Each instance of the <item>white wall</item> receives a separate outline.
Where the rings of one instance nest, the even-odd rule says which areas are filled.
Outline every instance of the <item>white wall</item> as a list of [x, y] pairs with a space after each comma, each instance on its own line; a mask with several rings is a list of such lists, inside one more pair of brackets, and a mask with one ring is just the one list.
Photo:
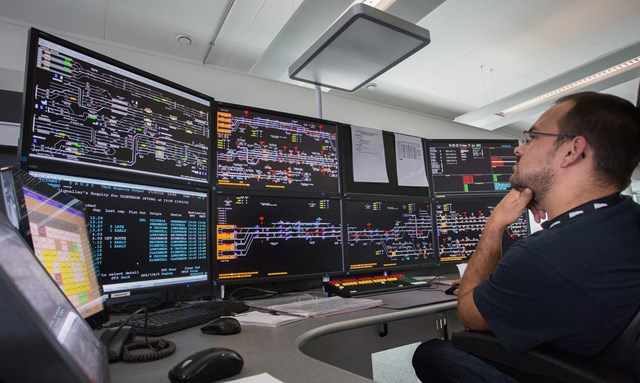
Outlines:
[[[316, 115], [315, 91], [310, 89], [263, 79], [195, 62], [190, 62], [171, 57], [161, 57], [150, 52], [146, 52], [123, 46], [117, 46], [81, 36], [65, 36], [61, 37], [136, 67], [213, 97], [217, 100], [294, 113], [312, 117]], [[357, 101], [344, 95], [329, 93], [322, 93], [323, 118], [344, 123], [354, 124], [428, 138], [514, 138], [441, 119], [379, 104]], [[0, 44], [4, 53], [0, 58], [0, 89], [16, 90], [16, 84], [21, 84], [25, 65], [27, 37], [29, 25], [3, 18], [0, 22]]]

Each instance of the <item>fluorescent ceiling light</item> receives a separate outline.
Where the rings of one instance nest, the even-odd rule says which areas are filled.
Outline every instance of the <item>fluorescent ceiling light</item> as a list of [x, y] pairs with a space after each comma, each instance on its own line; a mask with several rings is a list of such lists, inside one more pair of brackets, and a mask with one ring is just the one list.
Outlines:
[[529, 88], [457, 117], [453, 121], [489, 130], [493, 130], [512, 123], [516, 122], [545, 110], [557, 99], [563, 96], [580, 91], [601, 91], [632, 80], [640, 76], [640, 42], [608, 54]]
[[364, 4], [360, 3], [354, 5], [335, 21], [305, 53], [289, 67], [289, 78], [317, 85], [349, 92], [354, 91], [402, 61], [430, 43], [429, 31], [409, 22]]
[[601, 81], [611, 76], [615, 76], [621, 72], [637, 68], [640, 64], [640, 56], [616, 65], [599, 72], [583, 78], [561, 87], [555, 89], [540, 96], [535, 97], [524, 102], [511, 107], [497, 113], [498, 115], [503, 117], [506, 115], [532, 106], [538, 104], [551, 98], [559, 98], [561, 94], [573, 90], [577, 90], [594, 82]]

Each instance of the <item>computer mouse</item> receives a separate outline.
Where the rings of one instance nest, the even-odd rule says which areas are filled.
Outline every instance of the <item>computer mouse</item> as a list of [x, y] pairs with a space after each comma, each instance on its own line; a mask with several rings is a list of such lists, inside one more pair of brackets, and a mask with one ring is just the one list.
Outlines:
[[454, 295], [456, 290], [459, 288], [459, 285], [452, 285], [452, 286], [445, 290], [445, 294], [450, 295]]
[[229, 317], [221, 317], [212, 320], [206, 323], [201, 327], [201, 331], [206, 334], [225, 335], [229, 335], [239, 333], [241, 330], [241, 324], [237, 319]]
[[171, 369], [168, 374], [170, 381], [174, 383], [206, 383], [226, 378], [237, 374], [242, 370], [244, 363], [243, 358], [235, 351], [224, 348], [209, 348], [195, 353], [186, 358]]
[[101, 335], [100, 338], [102, 342], [106, 346], [107, 350], [108, 359], [110, 363], [118, 361], [121, 355], [125, 344], [134, 339], [136, 334], [135, 329], [131, 326], [123, 326], [120, 330], [116, 327], [106, 329]]

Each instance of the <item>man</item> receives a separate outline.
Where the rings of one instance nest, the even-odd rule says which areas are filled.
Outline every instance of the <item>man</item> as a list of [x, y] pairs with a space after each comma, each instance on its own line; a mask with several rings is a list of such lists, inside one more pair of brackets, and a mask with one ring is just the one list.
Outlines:
[[[466, 328], [493, 332], [506, 350], [519, 353], [541, 344], [547, 344], [588, 357], [594, 357], [621, 332], [640, 307], [640, 206], [619, 193], [629, 185], [631, 174], [640, 161], [640, 110], [628, 102], [612, 95], [584, 92], [561, 98], [543, 114], [524, 136], [524, 143], [514, 150], [518, 160], [511, 178], [512, 189], [495, 208], [485, 226], [482, 236], [461, 280], [458, 292], [458, 316]], [[430, 341], [421, 345], [414, 354], [413, 365], [421, 381], [513, 382], [514, 380], [476, 357], [453, 348], [448, 341]], [[501, 257], [501, 237], [507, 226], [515, 221], [528, 207], [537, 222], [547, 218], [542, 230], [516, 243]]]

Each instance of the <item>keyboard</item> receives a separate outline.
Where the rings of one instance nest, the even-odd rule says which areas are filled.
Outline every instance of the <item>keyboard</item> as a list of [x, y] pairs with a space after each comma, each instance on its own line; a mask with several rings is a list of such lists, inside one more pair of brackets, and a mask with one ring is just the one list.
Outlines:
[[[148, 313], [148, 320], [146, 333], [151, 336], [159, 336], [191, 327], [203, 324], [215, 318], [241, 313], [246, 311], [250, 308], [241, 301], [229, 300], [223, 300], [221, 301], [212, 301], [190, 304], [163, 309]], [[145, 315], [143, 313], [135, 316], [130, 320], [128, 324], [134, 327], [139, 334], [144, 334], [145, 322]]]
[[420, 281], [414, 278], [406, 276], [402, 274], [395, 274], [384, 276], [371, 276], [348, 279], [335, 280], [329, 281], [324, 283], [324, 289], [329, 296], [336, 295], [347, 298], [356, 296], [389, 292], [393, 292], [402, 290], [420, 288], [430, 287], [431, 283], [424, 281]]

